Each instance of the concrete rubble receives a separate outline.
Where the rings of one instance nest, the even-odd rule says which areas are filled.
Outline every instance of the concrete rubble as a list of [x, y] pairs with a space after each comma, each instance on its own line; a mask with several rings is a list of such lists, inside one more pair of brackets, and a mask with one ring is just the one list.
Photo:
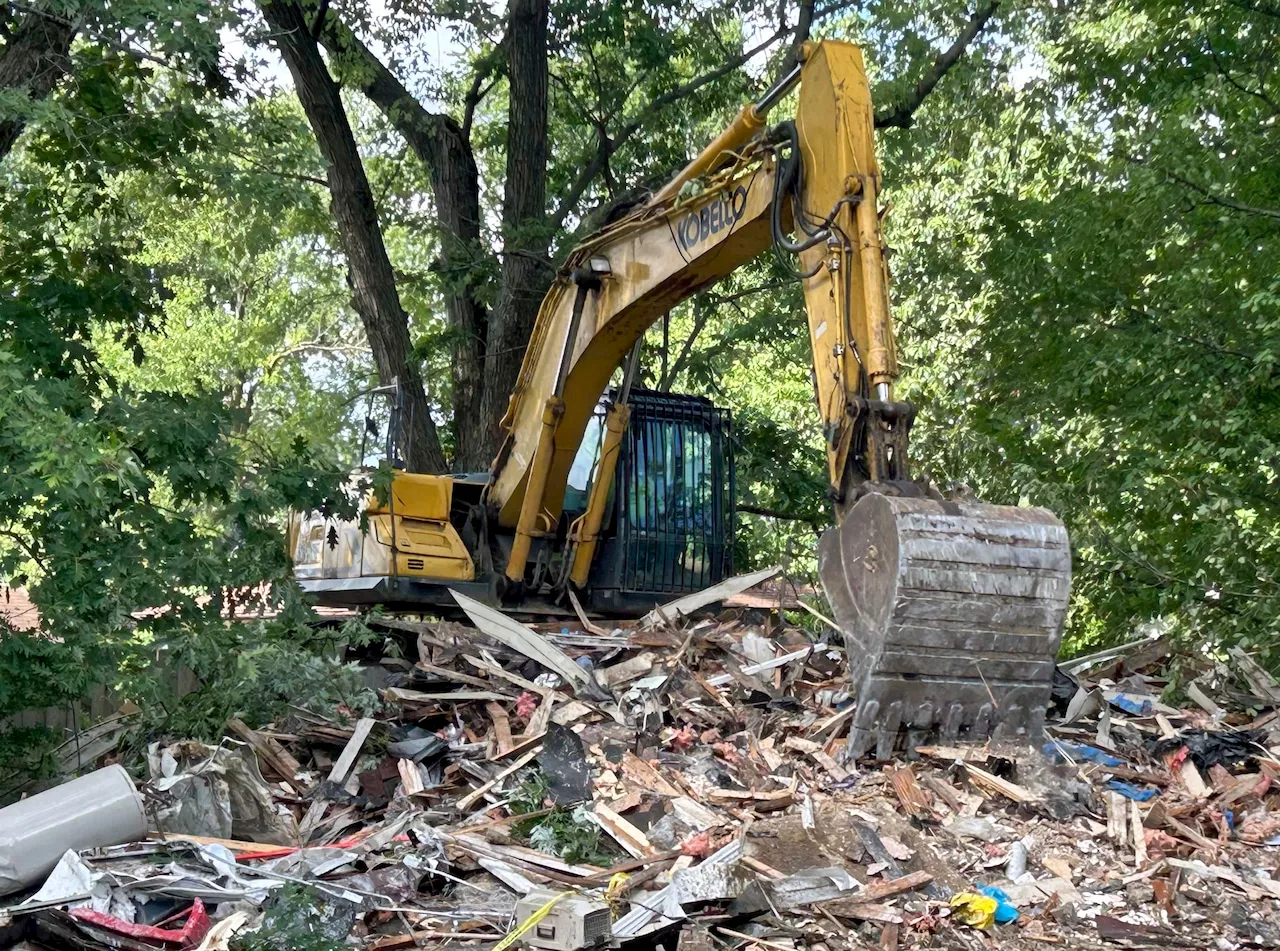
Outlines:
[[1280, 946], [1280, 686], [1242, 650], [1220, 664], [1178, 657], [1189, 710], [1162, 702], [1173, 644], [1151, 637], [1059, 665], [1047, 736], [1001, 749], [978, 743], [939, 746], [928, 736], [907, 736], [893, 760], [848, 762], [842, 755], [853, 710], [840, 636], [812, 615], [749, 592], [709, 616], [659, 609], [640, 622], [524, 623], [478, 604], [461, 602], [471, 622], [390, 620], [380, 622], [411, 641], [417, 658], [381, 660], [375, 671], [386, 706], [376, 718], [299, 714], [257, 730], [232, 719], [223, 738], [155, 743], [138, 791], [153, 830], [146, 838], [103, 847], [89, 829], [41, 883], [8, 895], [0, 912], [0, 948], [85, 948], [463, 948], [606, 946], [674, 951], [745, 949], [1140, 947], [1234, 948]]

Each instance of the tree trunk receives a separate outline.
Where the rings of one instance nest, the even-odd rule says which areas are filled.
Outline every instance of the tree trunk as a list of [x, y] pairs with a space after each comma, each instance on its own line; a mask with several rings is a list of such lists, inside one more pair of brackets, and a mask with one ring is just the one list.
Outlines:
[[451, 116], [428, 113], [403, 85], [345, 25], [331, 14], [321, 30], [321, 40], [330, 52], [340, 76], [346, 75], [342, 68], [350, 63], [350, 79], [397, 129], [429, 171], [440, 230], [439, 268], [443, 277], [446, 312], [451, 334], [452, 389], [456, 439], [454, 465], [458, 471], [484, 471], [492, 459], [480, 420], [487, 314], [476, 293], [488, 272], [490, 253], [481, 243], [481, 219], [478, 170], [467, 134]]
[[361, 317], [382, 383], [399, 378], [404, 400], [401, 442], [408, 467], [413, 471], [440, 473], [448, 468], [426, 397], [419, 366], [413, 355], [406, 314], [400, 302], [391, 265], [384, 244], [373, 196], [339, 93], [307, 25], [301, 8], [288, 0], [264, 0], [262, 10], [293, 79], [298, 96], [328, 168], [331, 208], [346, 257], [354, 306]]
[[487, 428], [487, 448], [491, 456], [501, 443], [502, 433], [498, 425], [507, 408], [509, 395], [514, 387], [541, 300], [554, 277], [554, 269], [545, 262], [549, 241], [546, 213], [546, 178], [548, 147], [548, 0], [510, 0], [507, 39], [509, 94], [506, 174], [503, 215], [503, 252], [500, 284], [489, 327], [481, 417]]
[[[23, 92], [32, 102], [46, 98], [70, 69], [69, 49], [78, 27], [73, 21], [39, 12], [27, 12], [0, 50], [0, 93]], [[12, 148], [25, 125], [24, 118], [0, 118], [0, 159], [4, 158]]]

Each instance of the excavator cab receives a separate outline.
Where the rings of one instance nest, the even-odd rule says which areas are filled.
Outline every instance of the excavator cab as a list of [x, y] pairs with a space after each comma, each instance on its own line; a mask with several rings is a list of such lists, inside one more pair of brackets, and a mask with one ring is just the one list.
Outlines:
[[[606, 614], [640, 613], [658, 603], [710, 587], [733, 574], [734, 506], [734, 464], [731, 413], [702, 397], [633, 389], [628, 400], [631, 410], [586, 591], [590, 608]], [[575, 516], [585, 513], [590, 487], [589, 481], [577, 492], [581, 505], [574, 511], [574, 473], [571, 469], [565, 512]], [[607, 414], [603, 407], [587, 429], [602, 434]], [[595, 446], [597, 461], [602, 440], [587, 438], [583, 447]], [[616, 390], [610, 393], [610, 402], [620, 397]]]

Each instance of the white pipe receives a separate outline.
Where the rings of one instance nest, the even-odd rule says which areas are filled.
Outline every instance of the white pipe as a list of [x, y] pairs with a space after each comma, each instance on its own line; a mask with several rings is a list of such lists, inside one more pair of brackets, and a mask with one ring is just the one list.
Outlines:
[[0, 810], [0, 895], [7, 895], [43, 881], [67, 850], [78, 851], [136, 841], [147, 836], [147, 820], [142, 800], [131, 778], [122, 766], [112, 765], [32, 796]]

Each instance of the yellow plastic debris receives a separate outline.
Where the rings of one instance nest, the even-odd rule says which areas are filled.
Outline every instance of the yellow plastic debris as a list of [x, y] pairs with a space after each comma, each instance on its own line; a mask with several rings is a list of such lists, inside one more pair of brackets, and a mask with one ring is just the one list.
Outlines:
[[996, 899], [975, 893], [961, 893], [953, 896], [950, 902], [954, 917], [961, 922], [979, 929], [987, 929], [994, 924], [996, 912], [999, 903]]

